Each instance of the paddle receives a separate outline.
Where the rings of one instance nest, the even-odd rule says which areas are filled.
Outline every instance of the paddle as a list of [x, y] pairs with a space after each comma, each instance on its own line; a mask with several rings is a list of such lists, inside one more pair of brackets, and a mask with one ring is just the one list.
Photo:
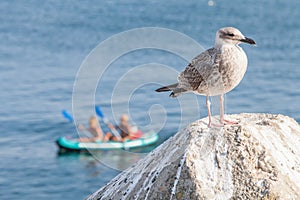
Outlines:
[[[64, 109], [64, 110], [61, 111], [62, 114], [64, 118], [66, 118], [69, 122], [73, 123], [74, 121], [73, 117], [72, 116], [68, 111]], [[85, 129], [79, 129], [78, 127], [77, 131], [78, 130], [82, 133], [87, 136], [91, 135], [89, 131]]]
[[109, 121], [104, 115], [104, 114], [101, 109], [100, 106], [95, 106], [95, 109], [96, 113], [102, 120], [110, 129], [115, 136], [121, 139], [121, 137], [117, 130], [112, 128], [109, 126], [110, 122]]
[[64, 118], [66, 118], [69, 122], [73, 122], [74, 120], [71, 114], [69, 114], [67, 110], [62, 110], [62, 112], [61, 112]]

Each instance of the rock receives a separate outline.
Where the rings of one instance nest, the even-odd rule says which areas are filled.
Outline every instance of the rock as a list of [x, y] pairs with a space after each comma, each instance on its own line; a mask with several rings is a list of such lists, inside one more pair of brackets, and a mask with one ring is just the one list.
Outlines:
[[207, 118], [195, 122], [169, 139], [133, 166], [120, 174], [107, 184], [89, 197], [89, 199], [185, 199], [300, 199], [300, 126], [296, 121], [283, 115], [261, 114], [240, 114], [227, 116], [234, 120], [240, 121], [238, 125], [228, 126], [221, 128], [207, 128]]

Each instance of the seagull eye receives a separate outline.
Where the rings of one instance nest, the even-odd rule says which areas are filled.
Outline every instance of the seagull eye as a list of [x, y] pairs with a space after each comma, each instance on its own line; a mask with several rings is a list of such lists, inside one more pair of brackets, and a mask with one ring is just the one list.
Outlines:
[[233, 33], [229, 33], [226, 35], [233, 37], [235, 35]]

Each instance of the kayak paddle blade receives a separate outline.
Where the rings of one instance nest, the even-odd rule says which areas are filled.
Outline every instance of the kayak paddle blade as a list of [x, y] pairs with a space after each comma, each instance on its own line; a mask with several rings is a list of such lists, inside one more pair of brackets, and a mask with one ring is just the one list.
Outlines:
[[66, 110], [62, 110], [62, 114], [64, 117], [65, 118], [69, 121], [72, 122], [74, 121], [73, 116], [72, 118], [71, 114], [69, 114]]
[[101, 106], [95, 106], [95, 110], [97, 115], [102, 118], [104, 118], [104, 115], [100, 107]]

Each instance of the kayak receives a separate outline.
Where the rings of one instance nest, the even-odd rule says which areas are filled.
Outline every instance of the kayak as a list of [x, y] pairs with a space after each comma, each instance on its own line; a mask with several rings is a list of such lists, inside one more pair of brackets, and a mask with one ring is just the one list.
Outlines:
[[78, 139], [74, 139], [63, 137], [58, 138], [56, 142], [59, 148], [60, 148], [60, 152], [78, 151], [97, 150], [103, 150], [124, 149], [128, 149], [132, 148], [141, 147], [153, 144], [157, 141], [159, 137], [157, 133], [153, 132], [143, 134], [140, 138], [132, 140], [128, 140], [124, 142], [117, 142], [113, 141], [103, 142], [102, 141], [96, 142], [79, 142]]

